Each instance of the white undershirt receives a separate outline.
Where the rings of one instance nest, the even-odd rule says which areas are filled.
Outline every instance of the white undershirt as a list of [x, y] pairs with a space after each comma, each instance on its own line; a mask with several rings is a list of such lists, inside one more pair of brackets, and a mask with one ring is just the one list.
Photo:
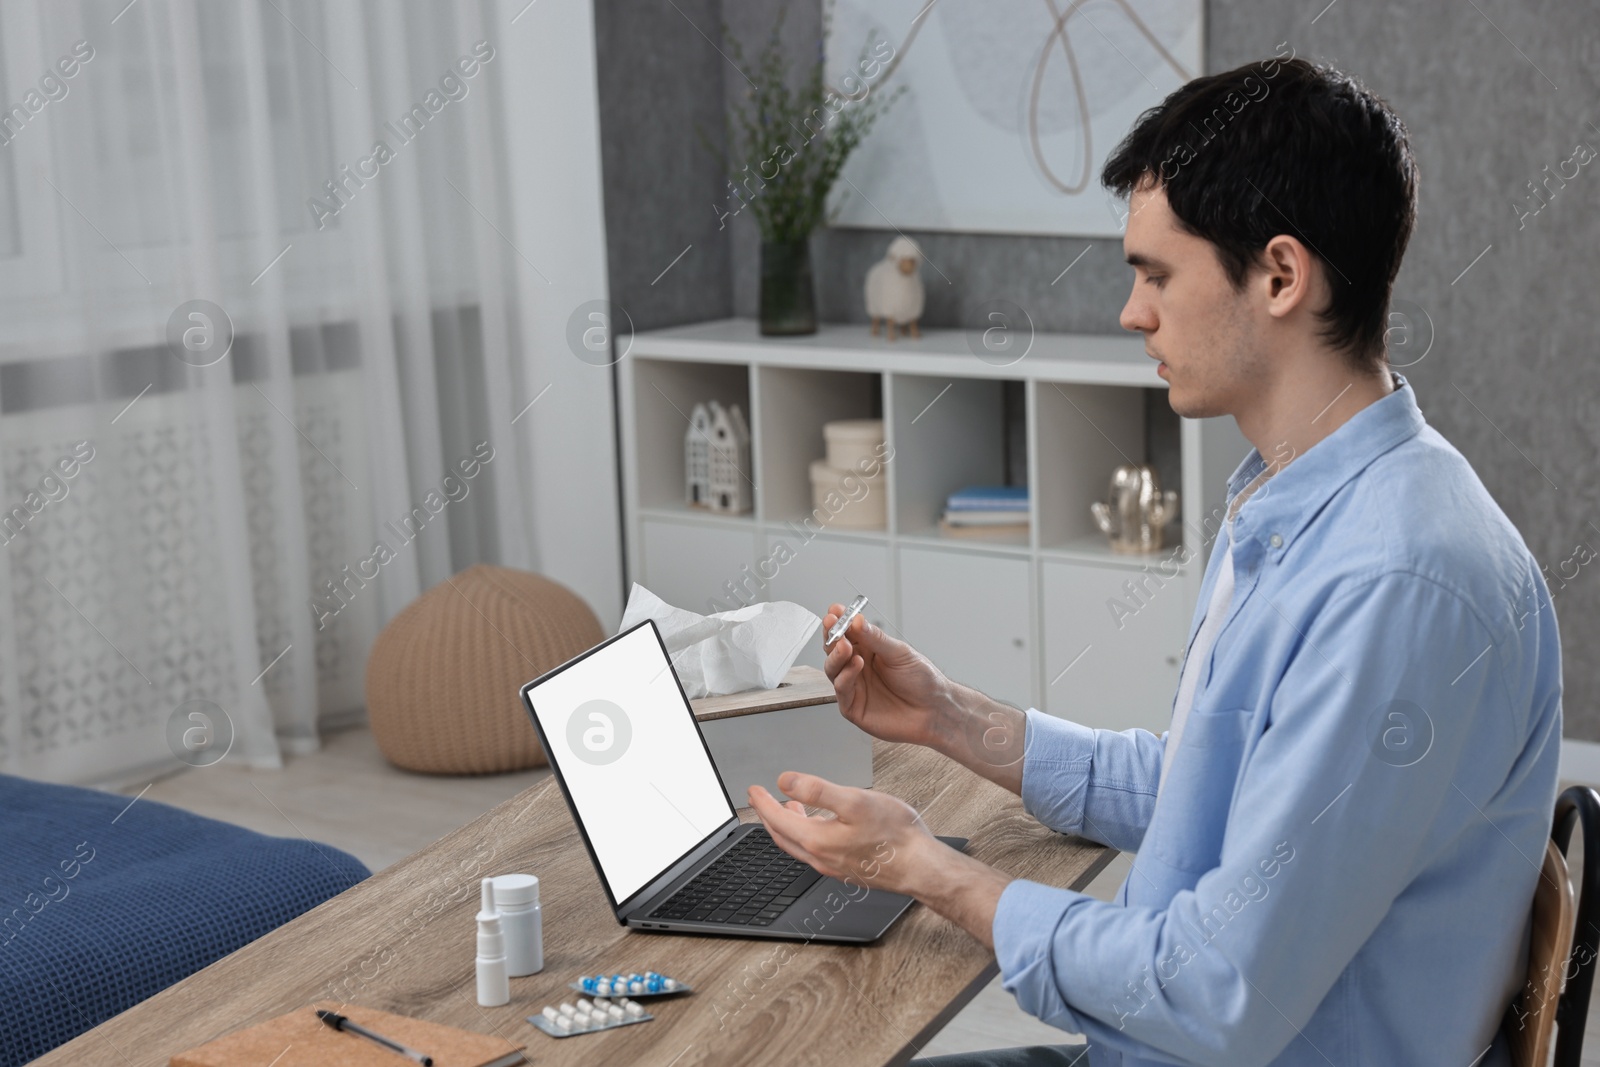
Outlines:
[[1203, 665], [1208, 658], [1217, 634], [1227, 614], [1234, 586], [1234, 573], [1232, 564], [1233, 520], [1231, 516], [1224, 524], [1228, 536], [1214, 589], [1204, 618], [1186, 655], [1164, 752], [1158, 791], [1166, 780], [1188, 716]]
[[1158, 793], [1168, 774], [1188, 716], [1203, 665], [1209, 658], [1218, 631], [1227, 615], [1234, 588], [1234, 576], [1232, 554], [1234, 535], [1234, 519], [1247, 499], [1281, 468], [1269, 464], [1235, 497], [1224, 523], [1227, 541], [1218, 575], [1206, 613], [1185, 658], [1167, 741], [1164, 750]]

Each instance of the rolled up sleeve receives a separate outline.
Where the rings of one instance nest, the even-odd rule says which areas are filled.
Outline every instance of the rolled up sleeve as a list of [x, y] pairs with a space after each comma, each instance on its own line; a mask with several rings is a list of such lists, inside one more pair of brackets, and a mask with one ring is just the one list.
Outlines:
[[1120, 732], [1091, 728], [1027, 708], [1021, 795], [1024, 809], [1042, 824], [1061, 833], [1073, 834], [1125, 851], [1137, 850], [1154, 807], [1164, 745], [1163, 737], [1136, 728]]

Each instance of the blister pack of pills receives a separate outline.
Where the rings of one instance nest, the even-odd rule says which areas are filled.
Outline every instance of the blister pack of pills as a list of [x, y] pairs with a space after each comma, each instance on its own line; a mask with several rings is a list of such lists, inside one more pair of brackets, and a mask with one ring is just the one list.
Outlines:
[[545, 1006], [540, 1014], [529, 1016], [528, 1021], [538, 1029], [553, 1037], [568, 1037], [583, 1033], [592, 1033], [651, 1020], [655, 1017], [646, 1012], [640, 1004], [626, 997], [614, 1000], [598, 996], [592, 1001], [580, 997], [575, 1003], [564, 1003], [557, 1007]]
[[611, 996], [656, 997], [693, 992], [689, 985], [649, 970], [643, 974], [586, 976], [568, 985], [573, 990], [603, 997]]

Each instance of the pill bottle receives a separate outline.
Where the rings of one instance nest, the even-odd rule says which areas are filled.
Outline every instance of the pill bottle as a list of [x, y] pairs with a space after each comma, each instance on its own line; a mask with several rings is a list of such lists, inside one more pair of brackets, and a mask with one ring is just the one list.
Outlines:
[[494, 877], [492, 881], [495, 904], [501, 919], [508, 974], [513, 977], [535, 974], [543, 969], [542, 930], [538, 877], [526, 874], [514, 873]]

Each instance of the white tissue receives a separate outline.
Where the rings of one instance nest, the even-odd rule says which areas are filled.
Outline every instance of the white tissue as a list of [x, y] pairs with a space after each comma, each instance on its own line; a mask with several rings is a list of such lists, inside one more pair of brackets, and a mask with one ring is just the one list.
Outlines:
[[785, 601], [758, 603], [705, 616], [669, 604], [638, 583], [633, 583], [619, 633], [647, 619], [655, 620], [677, 675], [689, 699], [777, 687], [821, 622], [820, 617], [796, 603]]

